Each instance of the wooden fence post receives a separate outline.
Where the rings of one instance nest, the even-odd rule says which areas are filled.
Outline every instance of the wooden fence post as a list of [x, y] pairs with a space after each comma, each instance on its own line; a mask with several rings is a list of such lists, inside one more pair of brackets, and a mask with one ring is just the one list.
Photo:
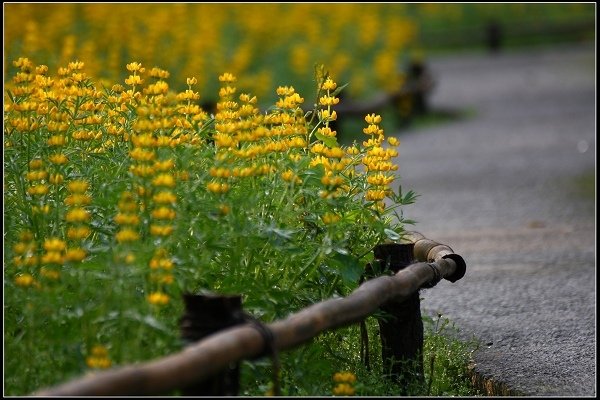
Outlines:
[[[235, 325], [241, 324], [245, 322], [243, 314], [241, 296], [221, 296], [213, 294], [202, 294], [198, 295], [184, 294], [185, 311], [180, 321], [181, 338], [186, 345], [190, 345], [216, 332]], [[187, 396], [237, 396], [239, 389], [239, 363], [232, 363], [218, 374], [196, 384], [182, 389], [182, 395]]]
[[[421, 316], [419, 291], [416, 291], [405, 300], [400, 302], [392, 300], [385, 303], [379, 308], [386, 313], [378, 319], [382, 348], [383, 372], [392, 380], [400, 385], [401, 389], [400, 395], [409, 395], [409, 383], [424, 384], [423, 359], [423, 325]], [[383, 271], [391, 271], [395, 273], [413, 263], [414, 259], [414, 243], [402, 244], [391, 243], [378, 245], [374, 249], [374, 256]]]

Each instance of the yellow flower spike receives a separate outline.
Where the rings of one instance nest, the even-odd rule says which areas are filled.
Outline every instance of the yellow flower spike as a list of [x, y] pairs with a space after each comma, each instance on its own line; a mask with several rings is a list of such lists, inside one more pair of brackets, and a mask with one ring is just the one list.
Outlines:
[[133, 62], [126, 65], [126, 69], [131, 72], [140, 71], [142, 67], [140, 63], [136, 62]]
[[135, 160], [138, 161], [151, 161], [155, 159], [156, 157], [156, 153], [152, 150], [146, 150], [142, 148], [138, 147], [136, 147], [136, 148], [129, 152], [130, 157]]
[[90, 235], [91, 233], [91, 229], [86, 226], [79, 226], [75, 227], [69, 227], [67, 231], [67, 238], [71, 239], [72, 240], [79, 240], [84, 239]]
[[118, 243], [124, 243], [128, 242], [137, 241], [140, 237], [139, 233], [129, 228], [124, 228], [117, 233], [115, 237]]
[[160, 292], [153, 292], [147, 297], [147, 301], [151, 304], [156, 305], [165, 305], [169, 303], [169, 297], [167, 294]]
[[69, 249], [68, 249], [65, 255], [65, 259], [66, 261], [79, 262], [83, 261], [87, 255], [87, 253], [84, 249], [80, 248], [71, 248]]
[[139, 75], [130, 75], [129, 77], [125, 79], [125, 82], [126, 84], [131, 86], [136, 85], [143, 83], [143, 81]]
[[220, 78], [218, 78], [220, 82], [231, 83], [237, 82], [236, 81], [237, 79], [233, 74], [229, 73], [225, 73], [222, 75], [218, 77]]
[[328, 225], [331, 224], [338, 222], [341, 218], [339, 215], [332, 213], [325, 213], [321, 218], [324, 224]]
[[192, 86], [196, 84], [197, 84], [197, 78], [193, 77], [189, 78], [187, 78], [186, 81], [187, 85]]
[[42, 256], [41, 261], [44, 264], [56, 264], [60, 265], [63, 263], [64, 259], [63, 255], [59, 252], [55, 251], [49, 251]]
[[355, 390], [350, 384], [346, 383], [339, 383], [333, 390], [333, 394], [337, 396], [351, 396], [355, 394]]
[[34, 279], [32, 275], [28, 273], [24, 273], [26, 274], [22, 274], [15, 277], [14, 281], [17, 286], [26, 287], [32, 286], [34, 282]]
[[64, 154], [60, 153], [56, 153], [49, 156], [48, 160], [54, 164], [61, 165], [62, 165], [66, 164], [68, 162], [68, 158]]
[[75, 207], [67, 212], [65, 218], [67, 222], [85, 222], [89, 221], [90, 217], [90, 215], [88, 211], [80, 207]]
[[32, 70], [34, 66], [33, 63], [27, 58], [21, 57], [14, 61], [13, 64], [14, 66], [21, 69], [21, 71], [28, 71]]
[[401, 143], [400, 142], [396, 137], [388, 137], [387, 139], [388, 143], [392, 146], [397, 146]]
[[323, 110], [319, 110], [318, 114], [320, 119], [327, 122], [333, 121], [337, 120], [337, 115], [336, 111]]
[[280, 96], [290, 96], [294, 94], [295, 93], [295, 89], [291, 86], [281, 86], [276, 89], [276, 93]]
[[66, 197], [64, 201], [65, 205], [71, 206], [74, 205], [87, 205], [91, 204], [91, 197], [87, 195], [83, 194], [76, 193]]
[[69, 62], [68, 67], [68, 69], [72, 71], [75, 70], [80, 70], [84, 67], [84, 63], [81, 61], [72, 61], [74, 62]]
[[163, 206], [156, 209], [152, 211], [152, 217], [157, 219], [172, 220], [176, 217], [176, 213], [173, 209], [166, 207]]
[[335, 105], [339, 103], [339, 98], [328, 96], [324, 96], [319, 99], [319, 103], [320, 105], [329, 106]]
[[172, 192], [168, 191], [163, 191], [156, 193], [153, 197], [153, 201], [158, 204], [173, 204], [175, 203], [177, 199], [175, 195]]
[[89, 185], [88, 181], [82, 180], [74, 180], [70, 182], [69, 182], [67, 186], [68, 191], [72, 193], [83, 193], [88, 189]]
[[323, 90], [332, 90], [336, 89], [337, 85], [330, 77], [328, 77], [323, 84], [322, 87]]
[[114, 218], [115, 223], [116, 223], [120, 225], [138, 225], [140, 222], [140, 218], [138, 215], [134, 214], [118, 213]]
[[172, 174], [162, 173], [158, 175], [152, 180], [152, 185], [155, 186], [174, 187], [175, 185], [175, 180]]
[[365, 116], [365, 121], [369, 124], [380, 124], [382, 120], [381, 116], [379, 115], [373, 114], [369, 114]]
[[43, 161], [40, 159], [34, 159], [29, 162], [29, 167], [32, 169], [41, 169], [43, 166]]
[[62, 146], [66, 143], [66, 139], [65, 136], [61, 135], [52, 135], [47, 141], [48, 146]]
[[46, 251], [50, 252], [51, 251], [58, 251], [58, 252], [62, 251], [66, 249], [66, 243], [62, 240], [58, 238], [49, 238], [44, 241], [43, 247]]
[[60, 271], [56, 270], [57, 269], [46, 267], [48, 266], [43, 266], [40, 270], [40, 275], [45, 278], [47, 279], [54, 280], [58, 280], [60, 277]]
[[152, 224], [150, 227], [150, 231], [151, 235], [156, 236], [168, 236], [174, 231], [174, 227], [170, 225], [160, 225]]

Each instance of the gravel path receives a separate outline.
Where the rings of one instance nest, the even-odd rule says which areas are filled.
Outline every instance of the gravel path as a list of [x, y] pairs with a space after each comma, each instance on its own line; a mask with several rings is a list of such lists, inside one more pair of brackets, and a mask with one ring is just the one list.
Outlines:
[[584, 173], [595, 173], [596, 146], [595, 121], [595, 48], [591, 46], [529, 50], [493, 55], [484, 54], [455, 56], [429, 59], [429, 65], [438, 83], [429, 102], [433, 109], [470, 110], [473, 116], [464, 120], [401, 133], [398, 162], [403, 190], [413, 189], [420, 195], [416, 203], [404, 208], [405, 217], [417, 220], [417, 225], [406, 227], [451, 247], [467, 261], [467, 276], [453, 284], [444, 280], [433, 289], [421, 291], [423, 313], [435, 315], [439, 312], [454, 322], [463, 338], [476, 338], [481, 345], [474, 354], [475, 372], [518, 393], [529, 396], [596, 396], [596, 231], [594, 198], [580, 194], [576, 181]]

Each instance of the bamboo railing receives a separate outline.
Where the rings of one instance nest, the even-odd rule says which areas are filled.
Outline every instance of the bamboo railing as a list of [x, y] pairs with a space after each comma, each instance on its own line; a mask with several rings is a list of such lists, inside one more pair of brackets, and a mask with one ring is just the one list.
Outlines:
[[[330, 299], [310, 306], [284, 319], [263, 325], [262, 331], [253, 323], [245, 323], [224, 329], [190, 345], [180, 352], [155, 360], [135, 365], [119, 367], [85, 376], [56, 386], [39, 390], [32, 396], [90, 396], [159, 395], [192, 386], [218, 373], [233, 363], [262, 356], [271, 351], [279, 351], [294, 348], [310, 340], [321, 333], [362, 321], [383, 305], [390, 302], [399, 303], [414, 295], [421, 287], [432, 287], [442, 278], [454, 282], [464, 275], [466, 268], [464, 260], [449, 247], [427, 239], [417, 232], [410, 232], [405, 236], [408, 243], [414, 246], [414, 260], [419, 261], [401, 269], [393, 275], [376, 277], [363, 283], [347, 297]], [[376, 250], [376, 261], [389, 264], [390, 260], [378, 259]], [[265, 328], [269, 335], [271, 343], [267, 343]]]

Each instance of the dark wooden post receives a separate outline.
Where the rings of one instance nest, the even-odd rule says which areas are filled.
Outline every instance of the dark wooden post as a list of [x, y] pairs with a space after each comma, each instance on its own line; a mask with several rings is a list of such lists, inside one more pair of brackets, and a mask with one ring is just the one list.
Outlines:
[[[382, 355], [384, 374], [390, 374], [387, 376], [402, 387], [400, 395], [409, 395], [409, 383], [424, 384], [423, 361], [423, 325], [421, 316], [419, 292], [417, 291], [404, 301], [400, 302], [392, 300], [379, 307], [386, 314], [378, 318], [382, 347]], [[379, 245], [374, 248], [374, 256], [383, 271], [387, 270], [395, 273], [413, 263], [414, 244], [399, 244], [393, 243]]]
[[[242, 309], [241, 296], [223, 296], [212, 294], [184, 294], [185, 311], [180, 321], [181, 338], [187, 346], [209, 335], [226, 328], [245, 322]], [[239, 363], [231, 364], [220, 373], [192, 386], [182, 389], [182, 395], [187, 396], [237, 396], [239, 389]]]

